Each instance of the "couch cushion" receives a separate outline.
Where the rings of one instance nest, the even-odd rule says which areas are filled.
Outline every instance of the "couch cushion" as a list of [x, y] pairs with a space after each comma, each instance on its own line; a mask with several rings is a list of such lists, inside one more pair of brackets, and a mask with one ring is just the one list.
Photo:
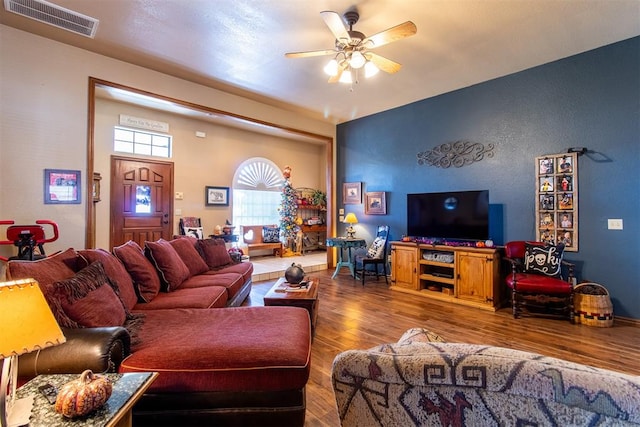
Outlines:
[[225, 240], [214, 238], [212, 239], [197, 240], [197, 247], [202, 256], [209, 268], [214, 269], [218, 268], [231, 263], [232, 261], [226, 247]]
[[131, 277], [120, 260], [112, 254], [103, 249], [86, 249], [77, 251], [81, 256], [86, 259], [88, 265], [97, 261], [101, 262], [106, 274], [117, 286], [119, 290], [120, 296], [127, 310], [131, 310], [138, 301], [132, 278]]
[[182, 260], [172, 245], [164, 239], [160, 239], [155, 242], [145, 241], [145, 254], [152, 262], [158, 272], [161, 282], [162, 290], [169, 292], [179, 288], [182, 283], [190, 276], [190, 272], [188, 268]]
[[12, 280], [31, 278], [35, 279], [38, 283], [44, 295], [48, 300], [52, 284], [57, 281], [73, 277], [79, 268], [79, 264], [86, 264], [74, 249], [70, 248], [66, 250], [50, 257], [35, 261], [30, 261], [12, 260], [7, 263], [7, 279]]
[[184, 237], [171, 240], [170, 243], [176, 251], [189, 270], [191, 277], [205, 272], [210, 269], [196, 248], [197, 239], [186, 236]]
[[181, 288], [168, 293], [162, 292], [157, 295], [150, 303], [140, 303], [135, 306], [134, 312], [144, 312], [151, 310], [181, 308], [198, 308], [202, 309], [215, 308], [225, 308], [228, 300], [228, 292], [226, 288], [222, 286], [205, 286], [194, 288]]
[[120, 259], [131, 276], [135, 285], [139, 300], [146, 302], [150, 302], [159, 293], [161, 285], [157, 272], [151, 262], [147, 259], [139, 245], [135, 242], [131, 240], [120, 246], [114, 247], [113, 252], [118, 259]]
[[211, 271], [206, 272], [207, 275], [211, 274], [230, 273], [234, 273], [241, 274], [245, 282], [251, 280], [253, 271], [254, 270], [252, 262], [243, 262], [239, 263], [227, 265], [217, 270]]
[[123, 303], [117, 294], [100, 261], [98, 261], [81, 270], [73, 277], [52, 283], [52, 295], [60, 305], [62, 312], [55, 310], [54, 314], [60, 326], [70, 328], [91, 327], [121, 326], [126, 322], [127, 315]]
[[308, 380], [310, 365], [311, 336], [309, 316], [306, 310], [295, 307], [241, 307], [216, 310], [179, 309], [146, 311], [146, 320], [140, 331], [140, 343], [132, 347], [132, 354], [125, 359], [120, 367], [120, 372], [141, 372], [156, 371], [161, 373], [148, 392], [169, 392], [174, 393], [216, 391], [268, 391], [302, 389]]
[[227, 289], [228, 299], [233, 298], [240, 290], [244, 284], [245, 281], [242, 275], [237, 273], [225, 273], [211, 274], [207, 273], [202, 275], [194, 276], [185, 281], [183, 285], [184, 288], [195, 288], [217, 286]]

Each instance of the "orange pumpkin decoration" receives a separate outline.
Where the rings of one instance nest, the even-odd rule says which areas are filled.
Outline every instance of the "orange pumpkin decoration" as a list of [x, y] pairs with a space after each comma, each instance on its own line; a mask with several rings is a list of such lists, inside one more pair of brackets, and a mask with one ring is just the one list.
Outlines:
[[55, 411], [68, 418], [73, 418], [86, 415], [104, 405], [111, 395], [112, 391], [112, 385], [109, 379], [101, 375], [96, 375], [90, 370], [85, 370], [77, 380], [71, 381], [63, 386], [58, 393], [55, 405]]

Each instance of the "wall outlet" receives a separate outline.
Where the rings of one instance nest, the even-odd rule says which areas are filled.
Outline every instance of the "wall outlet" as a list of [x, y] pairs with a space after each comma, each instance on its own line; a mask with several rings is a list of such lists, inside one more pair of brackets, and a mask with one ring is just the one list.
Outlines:
[[344, 215], [340, 215], [339, 218], [339, 222], [344, 222]]
[[174, 212], [175, 216], [181, 216], [182, 214], [182, 210], [180, 209], [175, 209]]
[[623, 220], [621, 219], [608, 219], [608, 229], [613, 230], [623, 230]]

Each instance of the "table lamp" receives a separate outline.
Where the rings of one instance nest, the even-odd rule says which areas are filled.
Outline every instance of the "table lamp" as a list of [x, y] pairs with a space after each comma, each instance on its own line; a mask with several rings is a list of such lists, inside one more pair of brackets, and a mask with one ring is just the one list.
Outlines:
[[[0, 356], [3, 360], [0, 385], [0, 421], [2, 426], [16, 426], [28, 424], [33, 402], [33, 396], [16, 400], [16, 388], [18, 369], [18, 356], [27, 353], [64, 343], [66, 340], [49, 307], [36, 281], [32, 279], [25, 279], [11, 282], [0, 283], [0, 325], [2, 325], [2, 338], [0, 342]], [[7, 389], [10, 393], [7, 399]]]
[[358, 221], [354, 213], [348, 213], [345, 218], [343, 222], [349, 224], [349, 225], [346, 230], [347, 238], [351, 239], [355, 238], [355, 231], [352, 225], [358, 223]]

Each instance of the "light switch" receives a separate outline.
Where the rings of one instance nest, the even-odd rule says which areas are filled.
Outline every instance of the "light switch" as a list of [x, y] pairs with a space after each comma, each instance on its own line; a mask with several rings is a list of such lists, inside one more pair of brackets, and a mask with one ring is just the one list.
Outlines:
[[176, 192], [175, 195], [175, 199], [178, 200], [183, 200], [184, 197], [183, 192]]
[[623, 220], [621, 219], [608, 219], [608, 229], [613, 230], [623, 230]]
[[339, 215], [344, 215], [345, 211], [342, 207], [340, 210], [339, 208]]

